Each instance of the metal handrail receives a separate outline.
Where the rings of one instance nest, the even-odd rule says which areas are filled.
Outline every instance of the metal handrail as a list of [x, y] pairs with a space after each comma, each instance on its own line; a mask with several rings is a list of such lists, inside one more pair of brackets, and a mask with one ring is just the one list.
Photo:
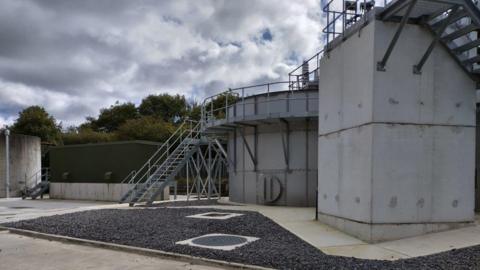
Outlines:
[[123, 184], [126, 182], [128, 182], [126, 183], [130, 182], [130, 179], [134, 177], [135, 177], [136, 173], [136, 170], [131, 171], [120, 183]]
[[[235, 88], [231, 88], [228, 90], [208, 97], [204, 99], [202, 103], [201, 112], [202, 118], [201, 116], [202, 130], [205, 124], [210, 120], [221, 119], [227, 119], [229, 112], [229, 108], [232, 108], [236, 103], [240, 101], [244, 101], [247, 97], [261, 93], [265, 93], [268, 100], [271, 93], [292, 90], [288, 88], [290, 82], [288, 81], [279, 81], [275, 82], [265, 83]], [[218, 108], [214, 108], [214, 102], [216, 98], [221, 96], [225, 96], [225, 104]], [[234, 102], [229, 102], [230, 97], [236, 98]]]
[[49, 181], [51, 175], [50, 172], [50, 168], [48, 167], [44, 167], [39, 170], [30, 176], [28, 178], [26, 174], [25, 175], [24, 185], [23, 189], [25, 193], [28, 189], [35, 187], [38, 184], [43, 181]]
[[198, 122], [191, 120], [185, 120], [177, 129], [157, 150], [144, 164], [141, 168], [137, 170], [135, 174], [127, 183], [130, 184], [137, 184], [143, 181], [146, 181], [152, 173], [152, 169], [154, 172], [158, 167], [161, 160], [166, 158], [172, 148], [173, 147], [180, 142], [180, 139], [184, 140], [183, 139], [187, 133], [191, 133], [192, 129], [192, 125], [194, 122], [198, 126]]

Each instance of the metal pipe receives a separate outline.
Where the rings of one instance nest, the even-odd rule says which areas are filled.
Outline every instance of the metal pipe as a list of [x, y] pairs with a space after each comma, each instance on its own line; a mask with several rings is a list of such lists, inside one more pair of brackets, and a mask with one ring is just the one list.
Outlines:
[[5, 171], [6, 181], [5, 180], [6, 186], [6, 198], [9, 198], [10, 196], [10, 152], [10, 147], [9, 140], [10, 132], [7, 128], [5, 131], [5, 145], [6, 149], [5, 153], [6, 153], [5, 159], [6, 167]]

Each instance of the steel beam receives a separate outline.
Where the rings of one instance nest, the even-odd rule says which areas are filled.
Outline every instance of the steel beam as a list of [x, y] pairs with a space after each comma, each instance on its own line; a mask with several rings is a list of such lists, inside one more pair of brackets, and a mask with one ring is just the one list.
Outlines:
[[418, 0], [410, 0], [408, 8], [402, 19], [398, 28], [387, 49], [386, 53], [381, 61], [377, 63], [377, 70], [380, 71], [386, 71], [385, 67], [390, 56], [402, 32], [408, 20], [410, 15]]
[[421, 71], [424, 65], [428, 59], [436, 45], [440, 40], [442, 35], [447, 27], [452, 21], [452, 20], [459, 9], [459, 6], [455, 6], [451, 11], [447, 18], [445, 18], [443, 24], [442, 22], [441, 26], [436, 33], [433, 40], [420, 60], [417, 64], [413, 66], [413, 73], [415, 74], [419, 74], [419, 76], [422, 72]]
[[290, 169], [290, 163], [289, 165], [290, 158], [290, 154], [289, 150], [290, 146], [290, 126], [289, 122], [285, 119], [284, 118], [280, 118], [280, 120], [285, 126], [285, 130], [282, 130], [281, 137], [282, 135], [282, 142], [284, 157], [286, 168], [287, 171], [291, 170]]
[[[240, 134], [242, 138], [242, 140], [252, 161], [254, 165], [254, 171], [258, 170], [257, 169], [257, 164], [256, 148], [256, 143], [255, 141], [254, 144], [255, 150], [254, 148], [253, 152], [245, 137], [245, 135], [243, 129], [238, 129], [240, 130]], [[255, 138], [256, 136], [256, 131], [255, 133]], [[254, 140], [256, 141], [256, 139]], [[255, 128], [256, 130], [256, 127]]]

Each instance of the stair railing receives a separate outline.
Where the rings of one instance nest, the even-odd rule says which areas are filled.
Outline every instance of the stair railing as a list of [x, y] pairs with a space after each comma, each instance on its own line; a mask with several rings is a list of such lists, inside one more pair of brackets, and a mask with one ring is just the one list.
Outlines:
[[23, 190], [25, 194], [29, 191], [28, 190], [34, 187], [43, 181], [49, 181], [50, 179], [50, 171], [49, 167], [44, 167], [30, 176], [27, 176], [27, 174], [25, 174], [25, 179], [23, 185]]
[[167, 159], [167, 158], [174, 147], [176, 148], [184, 139], [188, 137], [192, 137], [192, 134], [195, 134], [195, 137], [199, 137], [200, 130], [199, 128], [200, 124], [195, 121], [189, 120], [185, 120], [180, 126], [157, 150], [147, 161], [136, 173], [127, 183], [136, 185], [147, 181], [158, 169]]

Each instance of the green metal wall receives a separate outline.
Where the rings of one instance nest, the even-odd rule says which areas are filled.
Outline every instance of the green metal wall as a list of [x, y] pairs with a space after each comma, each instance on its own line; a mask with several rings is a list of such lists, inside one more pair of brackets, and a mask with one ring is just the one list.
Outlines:
[[[93, 144], [77, 145], [54, 147], [50, 149], [50, 156], [51, 182], [82, 183], [119, 183], [133, 170], [138, 170], [158, 148], [161, 144], [145, 141], [130, 141], [126, 142], [120, 142]], [[105, 178], [106, 172], [111, 172], [110, 180]], [[65, 179], [63, 175], [67, 171], [69, 176]]]

